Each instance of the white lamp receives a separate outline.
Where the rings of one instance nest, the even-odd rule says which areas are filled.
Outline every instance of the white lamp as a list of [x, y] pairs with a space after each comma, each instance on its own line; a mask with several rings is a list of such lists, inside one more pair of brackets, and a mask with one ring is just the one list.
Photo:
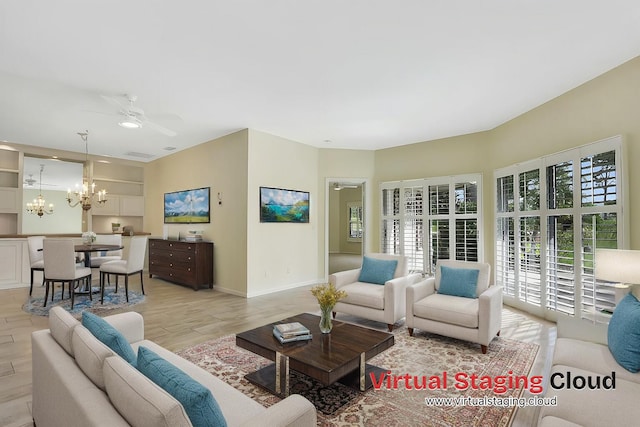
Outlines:
[[616, 306], [634, 285], [640, 284], [640, 250], [604, 249], [596, 249], [595, 258], [595, 278], [613, 283], [615, 288], [615, 300]]

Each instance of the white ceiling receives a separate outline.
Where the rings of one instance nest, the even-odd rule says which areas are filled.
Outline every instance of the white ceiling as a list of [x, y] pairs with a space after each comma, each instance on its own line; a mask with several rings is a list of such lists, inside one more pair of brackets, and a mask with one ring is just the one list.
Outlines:
[[[225, 0], [154, 0], [89, 2], [82, 0], [3, 0], [0, 4], [0, 141], [84, 152], [84, 144], [76, 132], [89, 130], [89, 153], [146, 161], [172, 153], [164, 148], [183, 149], [244, 128], [255, 129], [318, 147], [376, 149], [491, 129], [635, 57], [640, 55], [640, 3], [636, 0], [393, 0]], [[173, 138], [151, 129], [127, 130], [118, 126], [117, 109], [99, 95], [120, 96], [126, 93], [138, 96], [136, 104], [155, 122], [178, 133]], [[146, 159], [129, 152], [146, 154]]]

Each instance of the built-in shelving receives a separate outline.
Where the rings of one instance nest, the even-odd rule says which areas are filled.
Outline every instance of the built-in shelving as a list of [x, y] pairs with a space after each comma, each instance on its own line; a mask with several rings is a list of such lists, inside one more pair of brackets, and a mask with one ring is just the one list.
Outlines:
[[18, 216], [20, 211], [21, 199], [21, 174], [20, 167], [22, 154], [18, 151], [0, 149], [0, 234], [15, 234], [18, 230], [19, 220]]

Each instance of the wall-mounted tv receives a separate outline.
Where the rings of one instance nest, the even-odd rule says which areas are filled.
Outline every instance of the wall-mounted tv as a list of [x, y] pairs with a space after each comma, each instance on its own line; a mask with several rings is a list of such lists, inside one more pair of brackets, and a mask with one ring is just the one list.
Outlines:
[[201, 188], [167, 193], [164, 194], [164, 223], [169, 224], [175, 224], [210, 223], [210, 187]]
[[309, 192], [266, 187], [260, 187], [260, 222], [282, 222], [305, 223], [309, 223]]

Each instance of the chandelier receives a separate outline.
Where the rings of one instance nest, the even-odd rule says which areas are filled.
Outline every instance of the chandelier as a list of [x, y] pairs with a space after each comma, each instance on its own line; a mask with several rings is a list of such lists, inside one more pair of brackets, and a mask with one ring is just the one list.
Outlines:
[[41, 218], [45, 214], [52, 214], [54, 210], [53, 204], [49, 204], [48, 208], [46, 208], [46, 202], [42, 194], [42, 174], [44, 167], [43, 163], [40, 166], [40, 187], [39, 194], [36, 199], [33, 200], [33, 202], [28, 202], [26, 205], [26, 211], [31, 214], [37, 215]]
[[[86, 179], [83, 175], [83, 181], [81, 189], [76, 183], [76, 189], [72, 192], [69, 188], [67, 191], [67, 201], [70, 207], [74, 207], [80, 205], [85, 212], [91, 209], [93, 200], [96, 193], [95, 188], [95, 184], [92, 179], [90, 179], [88, 173]], [[88, 159], [88, 130], [84, 132], [78, 132], [78, 134], [85, 143], [85, 166], [89, 166]], [[106, 202], [106, 190], [104, 189], [97, 192], [98, 199], [97, 202], [102, 204]]]

